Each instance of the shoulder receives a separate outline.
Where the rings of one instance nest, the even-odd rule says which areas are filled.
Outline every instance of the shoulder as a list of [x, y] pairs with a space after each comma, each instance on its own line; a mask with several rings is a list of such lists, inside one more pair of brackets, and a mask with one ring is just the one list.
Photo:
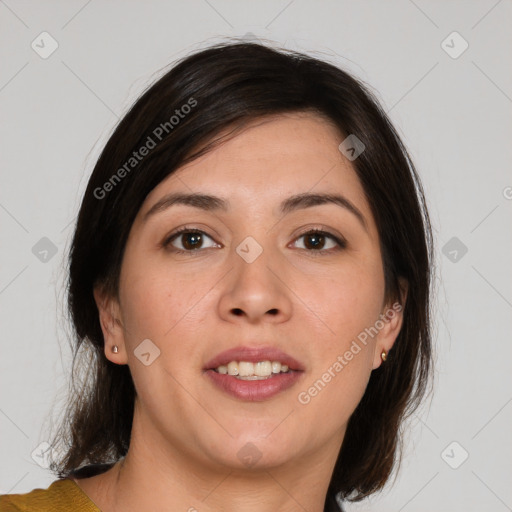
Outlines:
[[70, 479], [61, 479], [53, 482], [48, 488], [44, 489], [38, 488], [24, 494], [14, 494], [0, 495], [0, 512], [64, 512], [70, 510], [78, 512], [99, 512], [99, 510], [81, 489]]

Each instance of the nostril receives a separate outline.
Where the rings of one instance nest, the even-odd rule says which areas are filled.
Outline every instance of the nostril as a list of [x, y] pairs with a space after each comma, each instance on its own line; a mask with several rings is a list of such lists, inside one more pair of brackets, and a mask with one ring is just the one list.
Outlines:
[[[239, 308], [233, 308], [232, 311], [233, 314], [237, 316], [241, 316], [245, 313]], [[274, 308], [269, 310], [266, 312], [274, 316], [278, 314], [278, 309]]]

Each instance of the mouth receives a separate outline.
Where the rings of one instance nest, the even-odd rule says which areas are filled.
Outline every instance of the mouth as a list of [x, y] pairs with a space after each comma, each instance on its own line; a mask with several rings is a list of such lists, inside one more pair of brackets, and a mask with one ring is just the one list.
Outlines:
[[291, 356], [278, 349], [270, 347], [262, 348], [238, 347], [219, 354], [206, 364], [203, 371], [209, 377], [211, 382], [218, 388], [236, 399], [248, 401], [262, 401], [270, 398], [294, 385], [300, 378], [304, 372], [304, 366]]

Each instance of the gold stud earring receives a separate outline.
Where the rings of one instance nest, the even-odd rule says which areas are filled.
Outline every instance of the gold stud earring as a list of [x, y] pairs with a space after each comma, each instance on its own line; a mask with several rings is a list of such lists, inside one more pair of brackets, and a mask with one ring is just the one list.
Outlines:
[[112, 348], [112, 352], [116, 354], [117, 354], [119, 350], [118, 351], [118, 346], [116, 345], [115, 344]]
[[381, 358], [383, 362], [385, 362], [387, 358], [387, 355], [386, 351], [383, 350], [381, 354]]

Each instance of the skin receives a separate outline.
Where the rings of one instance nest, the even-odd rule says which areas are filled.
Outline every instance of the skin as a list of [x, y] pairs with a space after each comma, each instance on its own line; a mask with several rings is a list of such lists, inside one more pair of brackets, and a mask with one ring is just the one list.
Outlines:
[[[392, 306], [384, 303], [384, 276], [377, 229], [357, 174], [337, 147], [344, 138], [327, 120], [307, 112], [260, 119], [209, 153], [182, 168], [159, 184], [146, 198], [131, 229], [121, 269], [119, 300], [106, 296], [99, 287], [94, 290], [105, 341], [105, 357], [119, 365], [129, 364], [137, 392], [131, 443], [127, 456], [104, 474], [75, 481], [103, 511], [175, 510], [192, 511], [323, 511], [327, 488], [349, 419], [363, 395], [372, 371], [382, 365], [381, 352], [390, 350], [402, 326], [402, 313], [398, 311], [360, 351], [308, 404], [301, 404], [297, 397], [323, 375], [358, 336]], [[236, 400], [212, 385], [202, 370], [206, 362], [220, 352], [238, 345], [274, 345], [301, 361], [306, 368], [297, 384], [266, 401], [254, 402]], [[199, 192], [229, 199], [229, 211], [206, 211], [186, 205], [175, 205], [144, 220], [145, 213], [169, 192]], [[291, 195], [306, 193], [343, 193], [363, 214], [367, 228], [348, 210], [333, 204], [324, 204], [281, 215], [277, 205]], [[166, 237], [185, 225], [205, 232], [196, 253], [178, 254], [171, 249], [189, 247], [190, 236], [182, 235], [165, 248], [161, 244]], [[249, 235], [264, 249], [255, 262], [247, 263], [234, 249]], [[133, 353], [143, 339], [149, 339], [160, 349], [160, 356], [146, 367]], [[341, 248], [327, 236], [317, 249], [303, 233], [314, 227], [345, 238], [347, 247]], [[261, 456], [253, 466], [245, 465], [236, 454], [248, 443], [254, 443]]]

